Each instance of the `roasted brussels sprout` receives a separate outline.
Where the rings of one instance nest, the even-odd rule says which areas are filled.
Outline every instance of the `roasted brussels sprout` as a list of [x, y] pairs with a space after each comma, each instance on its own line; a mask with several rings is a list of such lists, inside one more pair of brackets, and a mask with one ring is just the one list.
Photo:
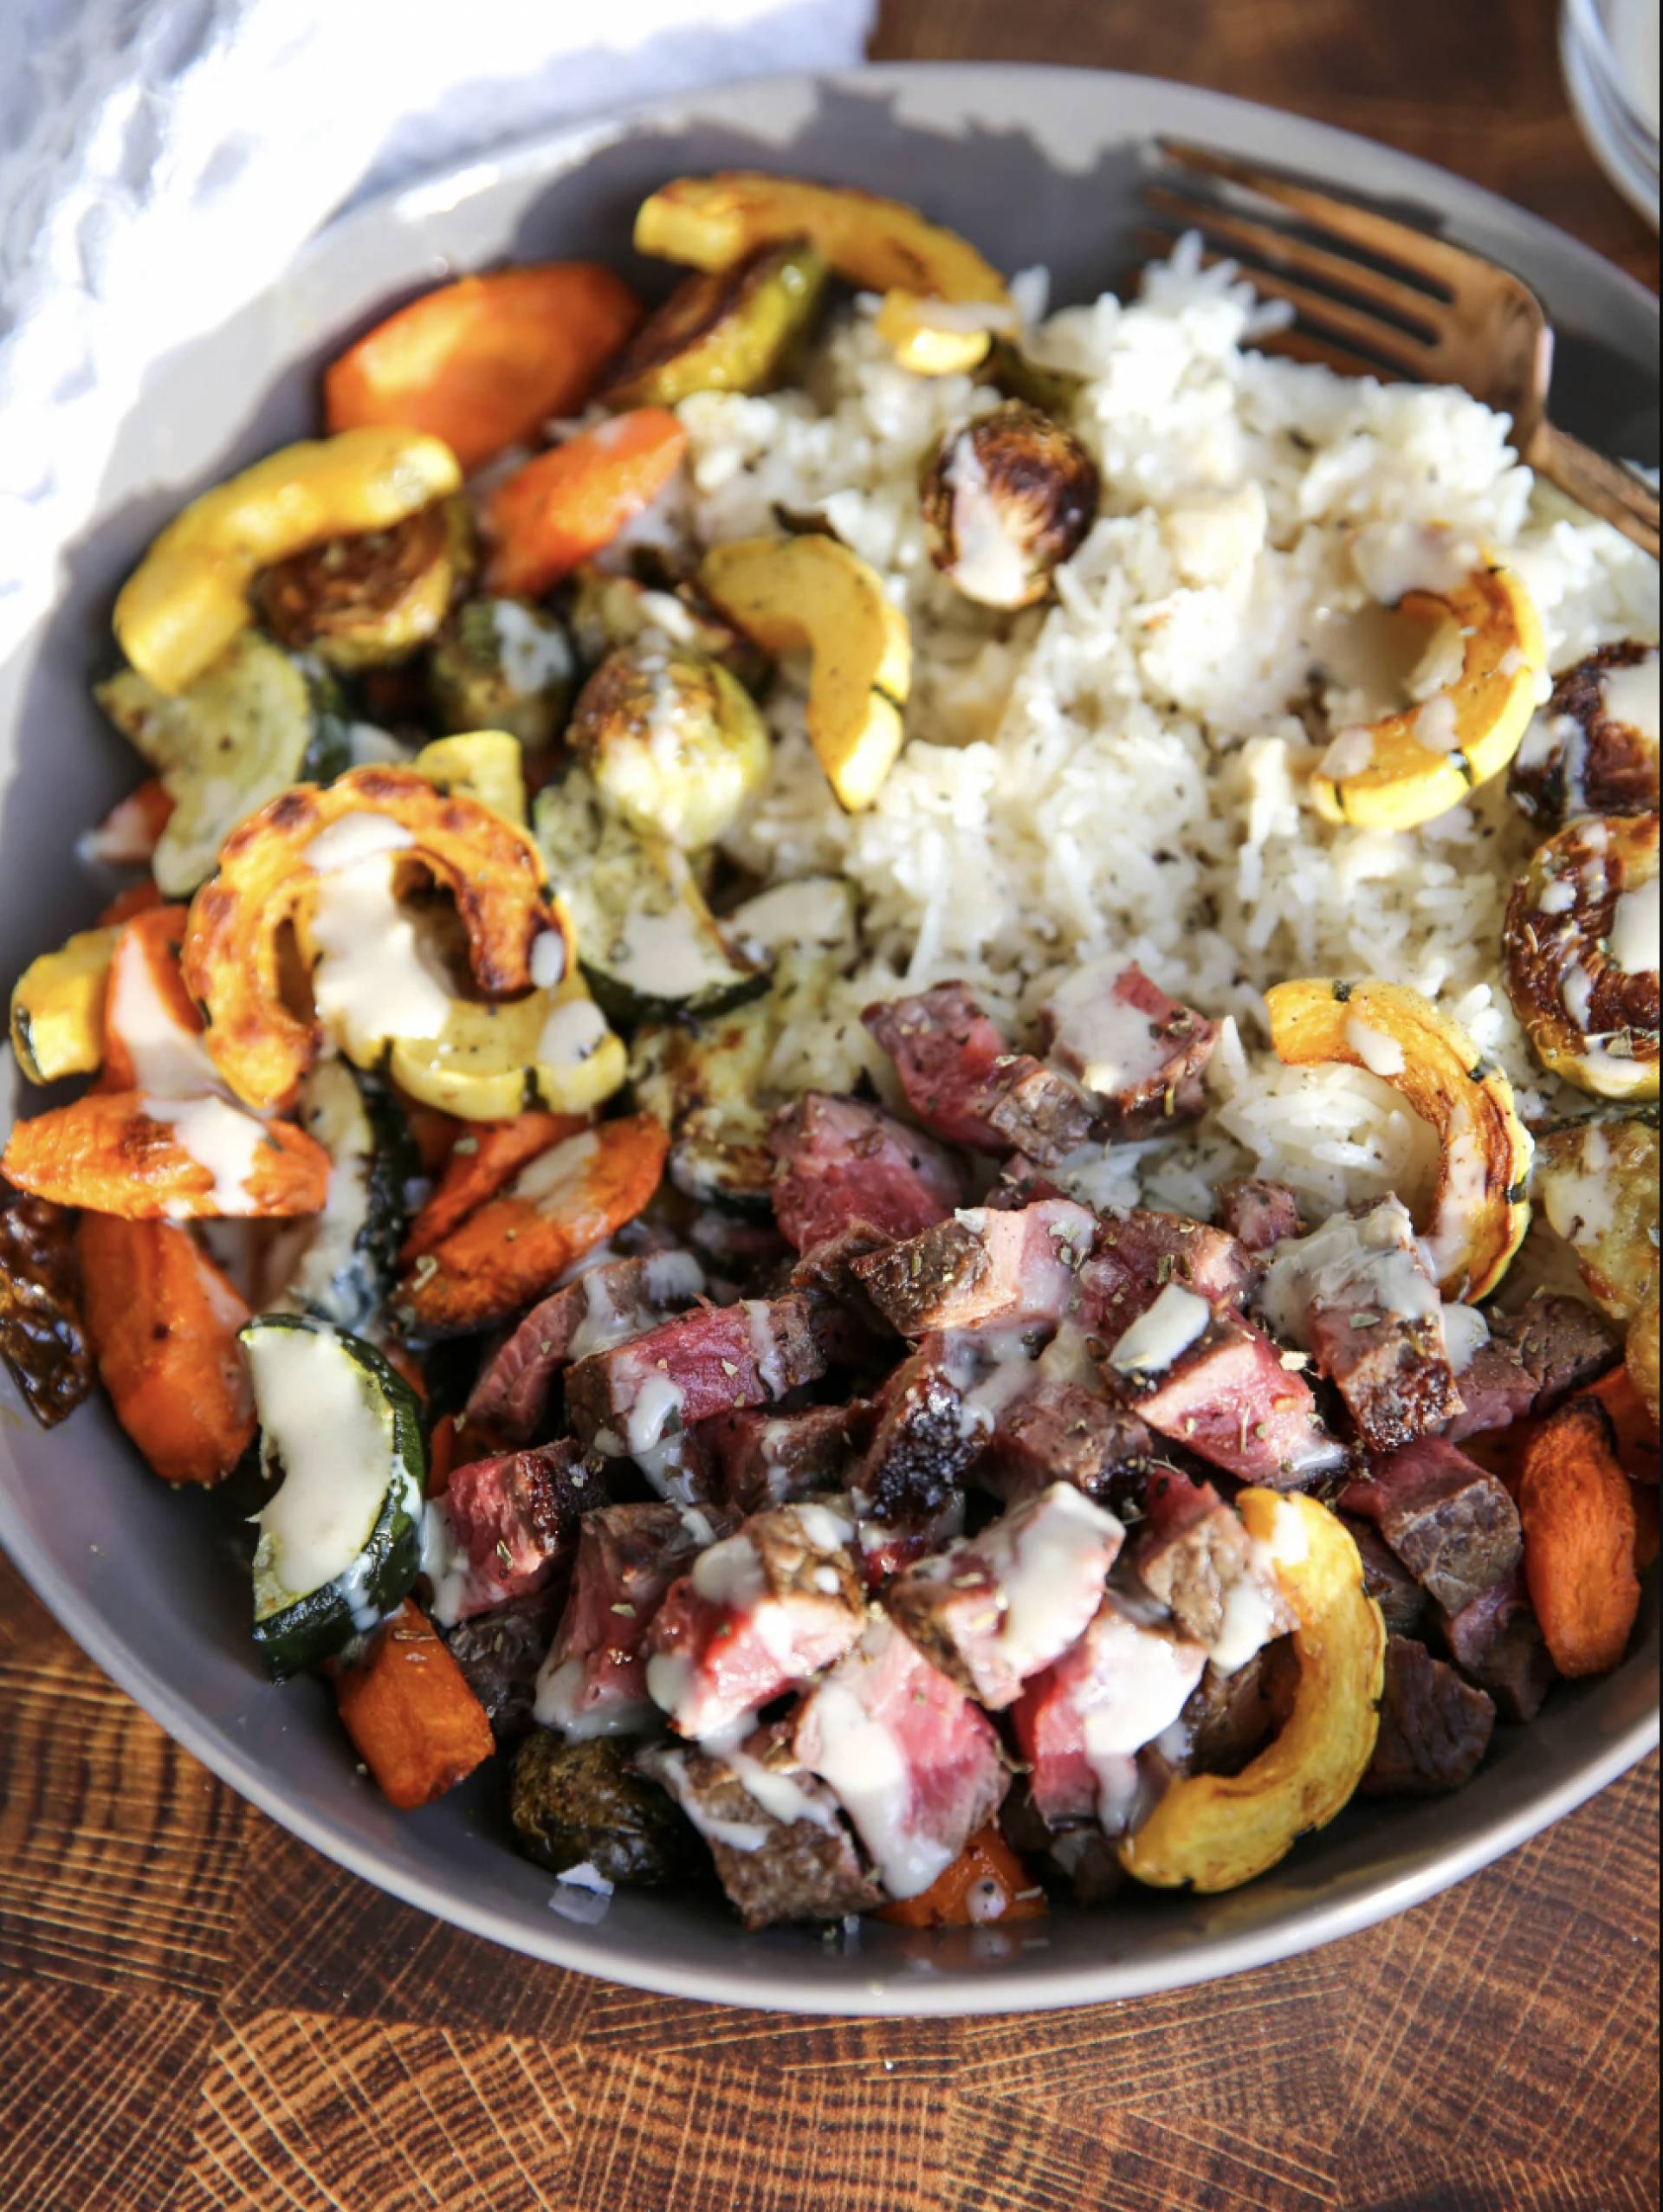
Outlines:
[[1019, 400], [1060, 421], [1071, 414], [1088, 379], [1077, 372], [1050, 367], [1031, 359], [1014, 339], [995, 334], [977, 379], [993, 386], [1007, 400]]
[[1631, 640], [1602, 647], [1557, 676], [1551, 695], [1527, 729], [1509, 771], [1508, 789], [1512, 799], [1530, 818], [1553, 829], [1583, 813], [1615, 817], [1657, 809], [1660, 795], [1658, 721], [1659, 652], [1656, 647]]
[[590, 677], [577, 702], [569, 735], [573, 750], [589, 768], [603, 802], [638, 834], [663, 837], [683, 851], [696, 851], [716, 842], [767, 779], [772, 761], [768, 734], [747, 694], [726, 669], [705, 656], [647, 639], [611, 655]]
[[586, 566], [573, 573], [567, 615], [579, 655], [592, 668], [616, 650], [650, 638], [698, 651], [721, 663], [752, 692], [758, 690], [767, 675], [769, 662], [748, 637], [685, 583], [653, 582]]
[[574, 663], [567, 633], [556, 618], [531, 604], [513, 598], [481, 597], [465, 602], [433, 648], [428, 663], [430, 690], [439, 725], [448, 734], [488, 729], [508, 732], [530, 751], [547, 747], [557, 739], [565, 725], [572, 695]]
[[930, 555], [935, 565], [964, 595], [985, 605], [1016, 610], [1044, 598], [1053, 573], [1081, 545], [1097, 514], [1100, 488], [1098, 469], [1080, 442], [1057, 421], [1022, 401], [1011, 400], [944, 437], [923, 475], [922, 501]]
[[635, 1886], [659, 1885], [697, 1872], [702, 1857], [692, 1827], [666, 1794], [628, 1769], [625, 1752], [610, 1738], [568, 1743], [548, 1731], [536, 1729], [521, 1742], [514, 1758], [510, 1787], [510, 1814], [519, 1847], [532, 1860], [558, 1873], [586, 1863], [608, 1882]]
[[695, 275], [685, 280], [649, 319], [620, 355], [602, 400], [611, 407], [673, 406], [693, 392], [708, 390], [756, 393], [778, 382], [818, 308], [830, 275], [826, 261], [807, 240], [797, 239], [764, 247], [736, 267]]
[[439, 630], [473, 563], [472, 531], [467, 503], [457, 498], [435, 501], [385, 529], [336, 537], [297, 553], [259, 572], [252, 592], [261, 624], [275, 638], [292, 650], [310, 649], [333, 667], [347, 671], [393, 664], [407, 658]]

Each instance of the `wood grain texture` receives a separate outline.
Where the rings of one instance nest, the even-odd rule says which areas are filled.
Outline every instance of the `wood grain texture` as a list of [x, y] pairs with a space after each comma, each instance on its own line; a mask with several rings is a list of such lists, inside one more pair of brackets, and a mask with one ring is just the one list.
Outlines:
[[[1657, 1762], [1504, 1861], [1416, 1911], [1340, 1945], [1207, 1989], [1026, 2019], [910, 2022], [784, 2019], [658, 1998], [533, 1965], [423, 1917], [332, 1867], [225, 1790], [106, 1683], [0, 1562], [0, 2206], [10, 2212], [1627, 2212], [1657, 2202]], [[1563, 102], [1548, 0], [883, 0], [876, 53], [886, 58], [1068, 61], [1181, 77], [1325, 118], [1444, 163], [1550, 217], [1641, 277], [1655, 277], [1654, 242], [1597, 174]]]

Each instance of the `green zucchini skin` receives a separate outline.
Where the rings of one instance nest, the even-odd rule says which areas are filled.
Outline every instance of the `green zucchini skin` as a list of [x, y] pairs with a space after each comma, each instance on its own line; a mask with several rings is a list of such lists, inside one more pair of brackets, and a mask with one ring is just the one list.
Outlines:
[[294, 656], [305, 680], [312, 712], [312, 731], [301, 766], [299, 780], [320, 786], [330, 784], [353, 766], [351, 715], [344, 693], [335, 675], [314, 655]]
[[261, 1331], [282, 1329], [304, 1331], [335, 1339], [342, 1356], [360, 1368], [382, 1407], [388, 1447], [387, 1481], [380, 1510], [359, 1556], [345, 1574], [310, 1592], [293, 1594], [275, 1581], [263, 1534], [254, 1562], [255, 1615], [252, 1633], [275, 1680], [315, 1667], [398, 1605], [414, 1584], [421, 1562], [421, 1531], [428, 1464], [422, 1417], [416, 1394], [373, 1346], [315, 1317], [278, 1313], [258, 1316], [240, 1333], [244, 1344]]
[[747, 973], [735, 967], [729, 981], [717, 983], [688, 999], [658, 997], [635, 988], [599, 963], [581, 957], [579, 963], [595, 1001], [612, 1027], [628, 1030], [646, 1024], [681, 1019], [711, 1019], [764, 996], [771, 986], [771, 977], [766, 969]]
[[[351, 1158], [363, 1216], [349, 1249], [341, 1252], [319, 1241], [329, 1238], [331, 1225], [327, 1214], [318, 1224], [276, 1303], [354, 1333], [374, 1332], [398, 1271], [398, 1252], [408, 1226], [407, 1187], [419, 1173], [419, 1160], [401, 1107], [386, 1084], [340, 1060], [322, 1062], [307, 1076], [299, 1109], [302, 1125], [329, 1151], [338, 1177]], [[340, 1096], [344, 1089], [358, 1127], [339, 1125]], [[331, 1205], [338, 1187], [332, 1178]], [[321, 1268], [333, 1266], [325, 1280]]]

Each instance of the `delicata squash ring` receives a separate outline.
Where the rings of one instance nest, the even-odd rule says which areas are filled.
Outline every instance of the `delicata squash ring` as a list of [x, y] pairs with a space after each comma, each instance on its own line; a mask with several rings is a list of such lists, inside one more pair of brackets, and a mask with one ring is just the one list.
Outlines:
[[310, 899], [317, 879], [307, 850], [323, 831], [353, 816], [387, 825], [385, 842], [366, 844], [366, 852], [395, 850], [449, 888], [467, 933], [471, 973], [482, 992], [495, 997], [523, 993], [533, 984], [531, 947], [555, 922], [552, 896], [536, 846], [529, 837], [478, 801], [441, 791], [415, 770], [377, 765], [353, 770], [327, 788], [301, 785], [280, 795], [236, 826], [222, 848], [219, 869], [193, 900], [181, 955], [185, 980], [207, 1017], [209, 1050], [232, 1090], [262, 1110], [284, 1104], [319, 1054], [320, 1030], [285, 1006], [280, 981], [281, 936]]
[[1327, 1825], [1350, 1799], [1374, 1756], [1387, 1634], [1379, 1607], [1364, 1591], [1360, 1556], [1351, 1536], [1335, 1515], [1310, 1497], [1252, 1488], [1236, 1500], [1250, 1536], [1268, 1546], [1281, 1584], [1297, 1616], [1292, 1635], [1299, 1671], [1291, 1712], [1270, 1746], [1235, 1775], [1206, 1775], [1176, 1782], [1118, 1850], [1122, 1866], [1146, 1885], [1215, 1892], [1238, 1887], [1278, 1864], [1301, 1835]]
[[1405, 615], [1453, 624], [1463, 642], [1460, 670], [1429, 698], [1370, 725], [1337, 733], [1311, 779], [1311, 792], [1317, 812], [1331, 821], [1377, 829], [1410, 829], [1447, 811], [1510, 764], [1537, 708], [1538, 679], [1546, 667], [1546, 644], [1534, 603], [1518, 577], [1496, 566], [1478, 569], [1447, 592], [1410, 590], [1398, 604]]
[[1285, 981], [1265, 994], [1273, 1046], [1284, 1064], [1304, 1066], [1337, 1063], [1366, 1070], [1388, 1083], [1440, 1135], [1442, 1149], [1432, 1215], [1424, 1239], [1446, 1299], [1478, 1300], [1492, 1290], [1505, 1271], [1528, 1226], [1532, 1140], [1517, 1116], [1509, 1080], [1461, 1029], [1412, 988], [1373, 980], [1357, 984], [1316, 979]]

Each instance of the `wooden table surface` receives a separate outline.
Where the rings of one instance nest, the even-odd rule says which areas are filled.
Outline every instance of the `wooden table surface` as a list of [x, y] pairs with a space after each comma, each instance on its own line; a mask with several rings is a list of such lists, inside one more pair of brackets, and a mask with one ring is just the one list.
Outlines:
[[[1035, 2018], [927, 2023], [799, 2021], [661, 2000], [532, 1964], [422, 1917], [316, 1857], [217, 1782], [101, 1678], [0, 1562], [0, 2205], [7, 2212], [1620, 2212], [1657, 2202], [1657, 1767], [1654, 1760], [1500, 1865], [1401, 1918], [1314, 1955], [1203, 1990]], [[1650, 281], [1656, 243], [1595, 171], [1563, 102], [1546, 0], [883, 0], [875, 54], [886, 58], [1068, 61], [1187, 79], [1330, 120], [1443, 163], [1542, 212]]]

